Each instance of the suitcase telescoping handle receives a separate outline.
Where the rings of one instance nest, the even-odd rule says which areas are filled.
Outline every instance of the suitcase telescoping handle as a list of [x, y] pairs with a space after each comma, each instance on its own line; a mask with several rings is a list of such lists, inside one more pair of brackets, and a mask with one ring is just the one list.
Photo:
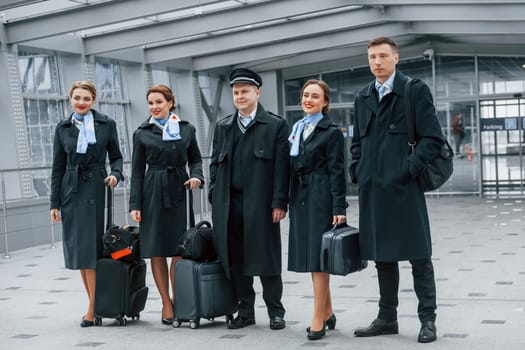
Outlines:
[[191, 199], [192, 193], [189, 185], [184, 186], [186, 187], [186, 216], [187, 218], [186, 229], [189, 229], [193, 226], [191, 225], [192, 219], [191, 221], [192, 210], [191, 205], [192, 207], [192, 201]]
[[114, 225], [113, 220], [113, 188], [110, 186], [108, 182], [106, 182], [106, 230], [108, 230]]
[[[186, 185], [186, 212], [187, 222], [186, 229], [191, 229], [189, 228], [195, 227], [195, 219], [193, 211], [193, 196], [192, 189], [191, 191], [189, 185]], [[200, 210], [200, 216], [202, 222], [203, 212], [202, 203], [201, 201]], [[201, 193], [203, 193], [202, 190], [201, 188]], [[193, 221], [193, 226], [192, 224]]]

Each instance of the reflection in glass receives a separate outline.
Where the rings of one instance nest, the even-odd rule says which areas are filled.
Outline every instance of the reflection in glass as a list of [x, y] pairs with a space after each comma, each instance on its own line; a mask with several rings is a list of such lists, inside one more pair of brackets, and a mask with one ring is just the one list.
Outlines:
[[338, 72], [323, 74], [322, 79], [329, 85], [330, 89], [331, 99], [330, 103], [352, 102], [355, 98], [355, 91], [351, 87], [351, 73], [348, 69], [347, 71]]
[[27, 128], [31, 157], [33, 166], [49, 166], [52, 161], [52, 152], [53, 138], [56, 125], [63, 117], [63, 102], [59, 101], [53, 101], [29, 99], [24, 99], [24, 106], [26, 111], [27, 123]]
[[122, 93], [120, 75], [120, 66], [115, 63], [105, 63], [96, 61], [95, 66], [96, 83], [97, 89], [98, 99], [122, 99]]
[[475, 57], [438, 56], [436, 56], [436, 94], [439, 96], [453, 97], [462, 96], [471, 96], [476, 94], [475, 83]]
[[129, 161], [131, 159], [130, 154], [130, 147], [128, 139], [127, 128], [125, 117], [124, 105], [120, 104], [112, 103], [104, 103], [100, 102], [99, 105], [99, 111], [104, 114], [116, 121], [119, 139], [120, 148], [125, 161]]
[[525, 62], [525, 58], [511, 57], [479, 57], [478, 62], [480, 91], [480, 95], [510, 93], [522, 93], [525, 89], [525, 69], [522, 67]]
[[18, 64], [22, 93], [43, 94], [58, 94], [59, 90], [59, 83], [58, 70], [56, 64], [56, 57], [43, 54], [33, 54], [21, 52], [18, 58]]

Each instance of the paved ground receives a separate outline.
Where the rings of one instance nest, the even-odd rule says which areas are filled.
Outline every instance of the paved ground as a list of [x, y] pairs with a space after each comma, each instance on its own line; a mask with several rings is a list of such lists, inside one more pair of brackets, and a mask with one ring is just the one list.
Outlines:
[[[344, 277], [333, 277], [331, 283], [337, 323], [336, 330], [329, 332], [321, 341], [311, 342], [306, 339], [305, 327], [309, 325], [312, 307], [312, 289], [309, 275], [283, 272], [287, 328], [280, 331], [270, 331], [262, 299], [258, 293], [256, 314], [257, 325], [238, 330], [227, 330], [222, 318], [214, 322], [202, 321], [200, 329], [192, 330], [186, 324], [177, 329], [160, 324], [161, 305], [151, 274], [146, 277], [151, 293], [140, 320], [121, 327], [112, 320], [104, 319], [102, 327], [80, 328], [79, 323], [86, 306], [86, 299], [78, 272], [64, 269], [61, 246], [54, 249], [44, 246], [11, 252], [11, 259], [0, 259], [0, 308], [1, 312], [0, 349], [77, 349], [87, 347], [102, 349], [273, 349], [277, 348], [296, 349], [315, 347], [330, 349], [496, 349], [515, 350], [525, 348], [525, 200], [488, 200], [471, 197], [428, 198], [433, 236], [434, 256], [438, 293], [438, 341], [431, 344], [417, 344], [416, 339], [419, 328], [416, 312], [416, 300], [413, 290], [409, 266], [403, 262], [401, 273], [399, 314], [400, 334], [373, 338], [356, 338], [351, 334], [356, 327], [367, 325], [375, 316], [377, 309], [377, 285], [373, 263], [364, 271]], [[357, 203], [351, 199], [348, 212], [350, 223], [357, 221], [356, 211]], [[282, 232], [288, 231], [286, 221]], [[283, 242], [287, 243], [287, 236], [283, 234]]]

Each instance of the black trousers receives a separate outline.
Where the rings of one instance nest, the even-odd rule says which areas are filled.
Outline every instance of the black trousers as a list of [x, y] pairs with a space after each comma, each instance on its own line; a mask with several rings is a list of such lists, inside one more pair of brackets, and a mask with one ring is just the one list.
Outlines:
[[[242, 206], [242, 194], [236, 193], [232, 193], [230, 199], [230, 207], [228, 225], [228, 240], [230, 267], [230, 273], [237, 298], [239, 302], [239, 307], [238, 316], [249, 318], [255, 318], [255, 292], [253, 288], [254, 277], [244, 274], [244, 264], [245, 260], [244, 247], [244, 231], [243, 226], [244, 220]], [[260, 278], [263, 290], [263, 299], [267, 307], [268, 317], [284, 317], [285, 311], [284, 307], [281, 301], [283, 290], [281, 274], [270, 276], [259, 276]]]
[[[414, 288], [418, 301], [418, 316], [421, 322], [428, 321], [435, 321], [436, 316], [435, 312], [436, 308], [436, 289], [432, 261], [429, 259], [411, 260]], [[384, 320], [388, 321], [397, 319], [398, 294], [399, 284], [399, 267], [398, 262], [376, 262], [376, 267], [378, 275], [380, 294], [378, 318]]]

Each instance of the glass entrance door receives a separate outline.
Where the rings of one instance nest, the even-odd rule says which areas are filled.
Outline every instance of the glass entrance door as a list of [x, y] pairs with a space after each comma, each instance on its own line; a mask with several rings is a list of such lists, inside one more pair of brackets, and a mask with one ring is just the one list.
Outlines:
[[480, 101], [480, 126], [481, 142], [482, 194], [489, 196], [523, 196], [525, 192], [524, 184], [525, 168], [524, 156], [525, 152], [525, 108], [524, 99], [518, 94], [513, 98], [484, 100]]

